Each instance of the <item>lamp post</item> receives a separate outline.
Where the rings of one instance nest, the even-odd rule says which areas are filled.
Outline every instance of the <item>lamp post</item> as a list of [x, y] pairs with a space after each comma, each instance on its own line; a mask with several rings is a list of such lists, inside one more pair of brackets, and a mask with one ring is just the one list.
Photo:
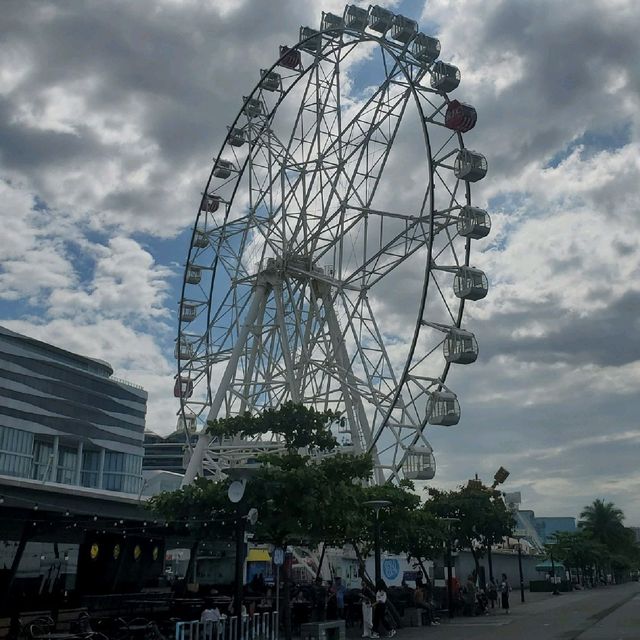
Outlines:
[[444, 517], [439, 520], [447, 525], [447, 552], [446, 556], [447, 572], [447, 590], [448, 610], [449, 618], [454, 618], [453, 599], [452, 568], [452, 551], [451, 528], [453, 524], [461, 521], [457, 518], [451, 517], [452, 518]]
[[524, 587], [523, 571], [522, 566], [522, 537], [516, 537], [518, 545], [517, 549], [518, 555], [518, 560], [519, 576], [520, 584], [521, 602], [523, 603], [525, 602]]
[[234, 469], [233, 476], [240, 477], [240, 480], [235, 480], [228, 486], [228, 499], [236, 505], [235, 532], [235, 580], [234, 601], [237, 612], [237, 622], [236, 639], [242, 640], [242, 628], [243, 618], [242, 613], [244, 578], [244, 550], [246, 526], [247, 519], [252, 525], [256, 523], [258, 515], [255, 508], [250, 509], [246, 515], [242, 511], [241, 502], [245, 492], [247, 479], [251, 473], [243, 469]]
[[559, 591], [558, 591], [556, 579], [555, 564], [553, 554], [553, 549], [551, 546], [550, 551], [550, 558], [552, 566], [552, 573], [551, 580], [552, 578], [553, 588], [552, 595], [560, 595]]
[[375, 511], [374, 532], [375, 573], [375, 587], [377, 588], [381, 580], [381, 560], [380, 537], [380, 532], [379, 513], [381, 509], [390, 506], [391, 502], [387, 500], [373, 500], [362, 503], [366, 506], [371, 508]]

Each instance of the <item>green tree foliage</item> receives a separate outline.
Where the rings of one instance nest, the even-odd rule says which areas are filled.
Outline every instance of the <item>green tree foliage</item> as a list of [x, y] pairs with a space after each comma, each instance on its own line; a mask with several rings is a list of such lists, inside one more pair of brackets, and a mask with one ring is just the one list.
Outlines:
[[594, 540], [599, 542], [611, 550], [618, 544], [624, 541], [625, 537], [623, 521], [624, 519], [624, 513], [611, 502], [605, 502], [601, 499], [597, 499], [590, 505], [586, 505], [580, 515], [579, 527], [589, 535]]
[[258, 414], [247, 413], [242, 415], [217, 419], [209, 423], [207, 430], [213, 437], [236, 436], [243, 438], [248, 438], [269, 433], [280, 435], [288, 449], [292, 451], [304, 448], [311, 450], [329, 451], [334, 449], [338, 444], [330, 429], [331, 425], [343, 423], [344, 419], [341, 415], [332, 411], [321, 411], [291, 402], [286, 402], [277, 409], [269, 408]]
[[547, 546], [547, 551], [553, 553], [554, 557], [563, 561], [567, 567], [580, 571], [583, 576], [593, 574], [593, 567], [606, 568], [621, 578], [628, 570], [637, 568], [640, 563], [640, 548], [636, 542], [633, 531], [624, 527], [624, 513], [611, 502], [596, 499], [592, 504], [585, 506], [580, 515], [579, 528], [576, 532], [559, 532], [555, 534], [553, 542]]
[[433, 515], [440, 518], [454, 518], [458, 521], [451, 526], [451, 538], [457, 541], [459, 548], [469, 549], [473, 556], [477, 571], [479, 571], [479, 561], [488, 545], [495, 543], [512, 534], [515, 524], [515, 520], [505, 504], [499, 491], [488, 487], [477, 481], [471, 481], [465, 486], [453, 491], [429, 490], [430, 498], [424, 507]]

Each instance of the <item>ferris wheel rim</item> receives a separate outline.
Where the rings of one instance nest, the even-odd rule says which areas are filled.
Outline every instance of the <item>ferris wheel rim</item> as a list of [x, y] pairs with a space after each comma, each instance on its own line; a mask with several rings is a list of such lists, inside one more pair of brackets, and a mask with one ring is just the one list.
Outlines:
[[[410, 88], [413, 103], [420, 116], [421, 124], [426, 151], [426, 159], [430, 181], [429, 205], [430, 217], [429, 240], [424, 269], [423, 285], [410, 348], [405, 357], [405, 363], [401, 377], [398, 383], [394, 400], [390, 406], [393, 407], [401, 393], [413, 358], [422, 325], [421, 321], [426, 303], [431, 275], [431, 260], [433, 248], [434, 206], [434, 188], [433, 183], [435, 172], [433, 164], [429, 132], [426, 117], [413, 80], [407, 69], [407, 62], [402, 60], [399, 55], [407, 49], [408, 44], [400, 49], [381, 36], [355, 30], [343, 29], [337, 49], [354, 44], [358, 45], [367, 42], [375, 43], [383, 49], [395, 60]], [[180, 300], [178, 341], [187, 334], [187, 323], [182, 320], [183, 304], [188, 300], [185, 296], [187, 284], [186, 272], [194, 250], [194, 241], [203, 211], [199, 207], [191, 236]], [[232, 123], [217, 155], [205, 186], [203, 197], [208, 193], [213, 180], [215, 167], [228, 147], [231, 132], [241, 120], [245, 109], [243, 104]], [[268, 117], [273, 118], [284, 101], [299, 81], [314, 69], [319, 64], [319, 57], [315, 55], [313, 61], [304, 70], [281, 94]], [[219, 264], [218, 251], [215, 251], [214, 271], [207, 301], [207, 327], [210, 327], [212, 300], [215, 277]], [[242, 167], [238, 169], [238, 176], [229, 204], [233, 202], [241, 181], [251, 157], [249, 153]], [[374, 448], [389, 419], [388, 414], [378, 428], [378, 435], [372, 434], [372, 441], [369, 450]], [[459, 301], [455, 326], [460, 328], [464, 312], [465, 299]], [[180, 395], [180, 412], [183, 417], [186, 431], [186, 411], [189, 405], [188, 400]], [[469, 265], [471, 239], [466, 239], [464, 254], [464, 265]], [[262, 77], [256, 84], [248, 96], [250, 100], [261, 91]], [[270, 73], [276, 69], [284, 56], [282, 54], [265, 72]], [[183, 362], [190, 362], [178, 357], [178, 377], [185, 369]], [[206, 370], [208, 394], [211, 386], [211, 369], [207, 365]], [[441, 381], [445, 381], [451, 364], [447, 361], [444, 366]], [[305, 41], [301, 41], [288, 49], [300, 52]], [[466, 183], [465, 202], [470, 205], [470, 185]], [[464, 145], [461, 134], [457, 132], [458, 149], [463, 149]], [[347, 44], [341, 39], [345, 33], [355, 39]], [[451, 100], [445, 92], [438, 95], [448, 104]], [[226, 208], [223, 226], [227, 223], [231, 207]], [[321, 36], [337, 30], [327, 30], [318, 32]], [[186, 440], [192, 447], [190, 436]]]

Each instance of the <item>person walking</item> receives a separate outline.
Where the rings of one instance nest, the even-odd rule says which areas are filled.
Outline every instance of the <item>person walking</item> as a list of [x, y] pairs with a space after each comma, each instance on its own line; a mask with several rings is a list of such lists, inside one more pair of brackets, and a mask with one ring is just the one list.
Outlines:
[[501, 596], [501, 603], [502, 607], [505, 611], [505, 614], [509, 614], [509, 594], [511, 590], [508, 580], [507, 575], [503, 572], [500, 586]]
[[494, 578], [491, 578], [488, 585], [488, 598], [490, 603], [491, 609], [494, 609], [497, 601], [497, 586]]

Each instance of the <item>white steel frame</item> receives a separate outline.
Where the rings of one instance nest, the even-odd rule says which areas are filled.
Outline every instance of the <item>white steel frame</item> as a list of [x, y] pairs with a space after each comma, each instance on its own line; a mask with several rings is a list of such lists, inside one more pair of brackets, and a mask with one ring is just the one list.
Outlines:
[[[273, 92], [273, 79], [255, 87], [228, 131], [242, 130], [246, 141], [241, 147], [226, 138], [205, 188], [205, 195], [220, 198], [217, 212], [203, 206], [198, 214], [187, 259], [179, 313], [178, 376], [192, 380], [193, 394], [180, 398], [182, 416], [195, 415], [201, 428], [184, 480], [185, 485], [206, 471], [220, 477], [230, 465], [249, 464], [259, 452], [283, 450], [280, 441], [270, 435], [251, 441], [212, 441], [202, 428], [214, 418], [276, 406], [287, 400], [345, 412], [353, 450], [373, 452], [379, 482], [402, 477], [402, 465], [413, 450], [432, 451], [424, 433], [429, 417], [429, 397], [444, 388], [449, 367], [440, 350], [450, 328], [460, 328], [465, 304], [452, 294], [452, 273], [469, 262], [470, 240], [458, 235], [456, 226], [462, 206], [471, 204], [469, 184], [454, 177], [453, 162], [463, 143], [461, 135], [443, 127], [448, 96], [429, 87], [432, 65], [412, 58], [410, 42], [396, 43], [375, 32], [335, 28], [320, 33], [319, 50], [310, 54], [299, 42], [302, 64], [297, 70], [274, 65], [261, 74], [280, 73], [280, 87]], [[376, 208], [376, 194], [408, 106], [416, 112], [424, 142], [424, 191], [420, 207], [408, 212]], [[388, 279], [409, 261], [420, 269], [422, 281], [416, 286], [417, 318], [401, 364], [390, 354], [387, 336], [376, 318], [373, 301]], [[364, 46], [374, 47], [382, 67], [383, 80], [353, 114], [343, 103], [343, 68], [350, 54]], [[287, 139], [275, 124], [288, 96], [298, 104]], [[221, 160], [231, 160], [234, 168], [227, 179], [216, 178], [212, 172]], [[200, 282], [188, 282], [189, 268], [200, 268]], [[193, 305], [196, 318], [183, 321], [183, 307]]]

